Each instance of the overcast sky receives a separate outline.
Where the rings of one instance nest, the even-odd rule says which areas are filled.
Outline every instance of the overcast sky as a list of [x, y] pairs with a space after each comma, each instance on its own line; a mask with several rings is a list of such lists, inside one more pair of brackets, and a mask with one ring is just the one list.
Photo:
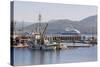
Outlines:
[[38, 14], [41, 13], [42, 15], [42, 21], [48, 21], [58, 19], [62, 19], [77, 20], [75, 21], [83, 19], [89, 16], [96, 15], [97, 13], [97, 7], [95, 6], [79, 5], [75, 5], [61, 4], [46, 3], [31, 2], [17, 1], [15, 1], [14, 4], [14, 20], [17, 21], [33, 22], [37, 22], [38, 20]]

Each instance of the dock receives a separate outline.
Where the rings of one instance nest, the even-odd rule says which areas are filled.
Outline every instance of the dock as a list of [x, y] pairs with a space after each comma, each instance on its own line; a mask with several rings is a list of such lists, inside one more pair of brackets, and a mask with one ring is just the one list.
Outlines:
[[92, 46], [92, 44], [88, 44], [78, 43], [60, 43], [67, 46], [68, 47], [88, 47]]
[[30, 46], [26, 44], [22, 45], [24, 44], [17, 44], [19, 45], [14, 45], [11, 47], [18, 48], [28, 48]]

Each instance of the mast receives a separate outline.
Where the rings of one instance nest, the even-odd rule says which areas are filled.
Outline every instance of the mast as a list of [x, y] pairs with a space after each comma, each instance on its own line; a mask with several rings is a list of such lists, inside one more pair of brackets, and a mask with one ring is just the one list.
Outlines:
[[16, 20], [14, 24], [14, 30], [16, 35]]
[[92, 41], [94, 38], [94, 28], [92, 26]]
[[41, 14], [38, 15], [39, 19], [38, 17], [39, 24], [39, 28], [38, 31], [40, 35], [41, 33], [41, 16], [42, 18]]
[[24, 32], [24, 20], [22, 23], [22, 35]]

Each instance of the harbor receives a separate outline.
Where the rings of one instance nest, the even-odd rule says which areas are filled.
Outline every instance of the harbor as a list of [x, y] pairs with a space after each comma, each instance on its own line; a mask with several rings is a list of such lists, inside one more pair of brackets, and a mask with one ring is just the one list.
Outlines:
[[98, 43], [97, 18], [97, 7], [93, 6], [83, 5], [73, 5], [69, 4], [67, 5], [63, 4], [49, 3], [31, 2], [16, 1], [12, 1], [14, 2], [11, 2], [11, 14], [10, 33], [10, 53], [11, 51], [10, 57], [11, 63], [9, 63], [13, 66], [18, 66], [37, 65], [52, 64], [69, 63], [84, 62], [97, 61], [97, 48]]
[[[93, 44], [97, 44], [97, 38], [95, 37], [87, 36], [89, 37], [81, 36], [81, 34], [77, 35], [60, 35], [56, 34], [58, 35], [49, 35], [45, 37], [47, 40], [46, 39], [44, 45], [46, 45], [55, 49], [56, 48], [61, 48], [61, 49], [69, 47], [89, 47], [95, 45]], [[16, 35], [14, 41], [13, 40], [14, 45], [10, 47], [21, 48], [28, 48], [32, 47], [33, 43], [34, 44], [31, 40], [32, 39], [32, 35], [30, 36], [26, 36]], [[68, 43], [72, 43], [73, 44], [68, 44]], [[51, 41], [51, 43], [49, 42], [47, 41]]]
[[[56, 49], [54, 50], [59, 49], [64, 49], [70, 47], [89, 47], [95, 45], [93, 44], [97, 44], [97, 37], [93, 35], [95, 34], [91, 34], [91, 36], [88, 36], [88, 37], [84, 35], [84, 36], [82, 35], [80, 31], [74, 28], [71, 28], [65, 29], [65, 32], [59, 32], [48, 34], [46, 32], [48, 27], [48, 23], [44, 23], [46, 24], [43, 26], [41, 24], [41, 20], [42, 16], [40, 13], [38, 16], [38, 22], [37, 26], [36, 26], [34, 31], [31, 32], [31, 34], [25, 34], [24, 28], [23, 26], [25, 25], [22, 25], [22, 33], [18, 33], [17, 34], [16, 29], [14, 26], [14, 31], [12, 33], [11, 37], [13, 40], [12, 39], [13, 43], [12, 42], [11, 47], [18, 48], [28, 48], [37, 49], [41, 50], [41, 49], [43, 50]], [[67, 43], [74, 43], [69, 45], [70, 44]], [[25, 32], [28, 33], [30, 32]], [[78, 44], [75, 43], [80, 43]]]
[[[97, 42], [96, 40], [92, 40], [88, 39], [89, 40], [73, 40], [75, 41], [71, 40], [63, 40], [60, 42], [60, 45], [64, 45], [64, 47], [62, 48], [71, 47], [87, 47], [91, 46], [98, 43]], [[29, 46], [27, 42], [30, 41], [30, 37], [25, 38], [27, 39], [20, 39], [20, 43], [16, 45], [16, 44], [11, 47], [20, 48], [29, 48]], [[46, 44], [49, 46], [54, 46], [52, 47], [56, 46], [57, 47], [56, 43], [57, 44], [55, 41], [54, 44], [55, 45], [49, 44], [50, 45]], [[62, 37], [60, 35], [60, 38], [64, 38], [67, 39], [67, 37]], [[57, 39], [59, 37], [53, 37], [53, 39]], [[78, 45], [81, 44], [83, 45]], [[72, 38], [70, 38], [68, 37], [70, 39]], [[89, 38], [91, 38], [90, 36]], [[50, 38], [49, 37], [49, 39], [50, 39]], [[80, 37], [80, 39], [81, 39], [81, 38]], [[70, 43], [72, 44], [69, 44]]]
[[[22, 31], [21, 32], [23, 33], [20, 33], [16, 32], [16, 28], [15, 27], [13, 33], [12, 31], [11, 39], [12, 43], [11, 41], [11, 47], [13, 54], [13, 60], [12, 58], [13, 62], [12, 61], [13, 65], [17, 66], [30, 65], [35, 65], [50, 64], [67, 63], [79, 62], [83, 62], [88, 61], [86, 62], [92, 61], [96, 61], [97, 59], [97, 34], [83, 34], [78, 30], [74, 28], [68, 29], [64, 31], [66, 32], [60, 32], [52, 33], [50, 32], [49, 34], [47, 33], [48, 23], [47, 24], [46, 22], [44, 27], [41, 27], [41, 14], [38, 15], [39, 21], [38, 26], [36, 26], [35, 31], [32, 31], [31, 34], [25, 34], [26, 32], [24, 31], [24, 27], [22, 27]], [[29, 33], [28, 31], [27, 33]]]

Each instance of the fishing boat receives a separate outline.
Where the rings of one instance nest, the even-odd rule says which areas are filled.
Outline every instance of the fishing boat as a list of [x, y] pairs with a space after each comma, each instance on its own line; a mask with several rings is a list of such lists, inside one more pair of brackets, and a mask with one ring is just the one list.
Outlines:
[[26, 42], [28, 43], [30, 48], [34, 49], [43, 50], [49, 50], [60, 49], [60, 43], [54, 42], [53, 43], [53, 39], [48, 39], [45, 34], [46, 30], [48, 26], [48, 23], [46, 23], [44, 27], [42, 27], [41, 22], [41, 14], [39, 14], [38, 17], [39, 22], [37, 26], [35, 27], [38, 27], [34, 29], [36, 29], [35, 32], [32, 33], [34, 33], [31, 38], [30, 41]]

